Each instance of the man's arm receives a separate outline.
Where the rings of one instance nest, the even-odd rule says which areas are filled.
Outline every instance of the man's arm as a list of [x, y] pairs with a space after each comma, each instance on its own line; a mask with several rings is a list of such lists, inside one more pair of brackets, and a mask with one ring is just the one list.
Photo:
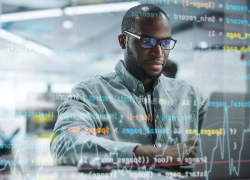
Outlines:
[[200, 103], [198, 111], [199, 111], [199, 114], [198, 121], [199, 119], [198, 130], [199, 133], [204, 122], [205, 113], [206, 113], [208, 105], [208, 98], [204, 96], [202, 92], [201, 91], [197, 91], [199, 92], [199, 96], [198, 96], [200, 99]]
[[[67, 98], [67, 100], [59, 106], [58, 111], [58, 118], [51, 136], [51, 153], [55, 161], [59, 164], [65, 164], [76, 165], [78, 160], [82, 157], [86, 159], [86, 157], [94, 157], [106, 154], [108, 158], [113, 158], [114, 162], [116, 162], [118, 158], [131, 158], [133, 150], [140, 143], [131, 143], [127, 142], [113, 141], [108, 139], [110, 135], [111, 128], [103, 127], [103, 122], [97, 114], [102, 113], [102, 107], [95, 101], [93, 104], [88, 98], [93, 92], [93, 90], [82, 83], [73, 88], [71, 92], [71, 96]], [[101, 132], [101, 134], [106, 134], [101, 137], [96, 136], [96, 130], [104, 128], [105, 132]]]
[[[184, 158], [191, 158], [196, 156], [197, 149], [198, 143], [198, 138], [192, 138], [188, 140], [180, 143], [176, 145], [168, 147], [168, 148], [157, 147], [145, 146], [136, 146], [134, 150], [136, 157], [142, 156], [150, 158], [149, 159], [149, 164], [154, 164], [152, 163], [161, 164], [167, 164], [166, 167], [170, 166], [172, 167], [176, 167], [184, 164], [180, 164], [184, 161]], [[159, 163], [155, 162], [156, 157], [157, 158], [166, 158], [166, 162], [168, 163]], [[167, 162], [168, 157], [170, 158], [169, 162]], [[178, 161], [178, 158], [180, 158], [180, 161]]]
[[[134, 153], [135, 153], [137, 157], [140, 156], [148, 156], [149, 158], [150, 163], [154, 163], [154, 158], [156, 157], [160, 157], [167, 158], [165, 157], [170, 156], [173, 158], [171, 162], [167, 163], [169, 166], [174, 167], [179, 165], [183, 165], [184, 164], [180, 164], [186, 159], [184, 158], [191, 158], [196, 157], [197, 150], [198, 146], [198, 138], [192, 137], [194, 138], [188, 139], [188, 140], [167, 148], [146, 146], [138, 146], [134, 149]], [[199, 132], [201, 128], [203, 123], [205, 114], [207, 109], [208, 100], [198, 88], [196, 88], [197, 107], [198, 115], [197, 119], [198, 121], [198, 130]], [[181, 159], [181, 161], [177, 161], [177, 157]]]

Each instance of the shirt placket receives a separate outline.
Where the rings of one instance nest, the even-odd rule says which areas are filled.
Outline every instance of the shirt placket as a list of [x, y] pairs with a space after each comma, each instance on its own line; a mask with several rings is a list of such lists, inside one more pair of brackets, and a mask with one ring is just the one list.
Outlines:
[[[147, 106], [148, 112], [150, 115], [150, 121], [148, 121], [148, 127], [149, 125], [150, 129], [154, 129], [154, 133], [155, 131], [156, 125], [155, 123], [155, 127], [153, 127], [153, 122], [155, 119], [153, 118], [155, 118], [153, 113], [153, 109], [151, 109], [155, 107], [152, 107], [152, 104], [151, 95], [149, 94], [150, 92], [147, 94], [145, 94], [145, 98], [147, 99]], [[158, 134], [151, 134], [152, 139], [154, 135], [155, 137], [156, 135], [155, 140], [157, 136], [157, 135]], [[155, 143], [152, 142], [152, 144], [155, 148], [156, 146], [156, 140]], [[152, 122], [151, 120], [152, 118]]]
[[[150, 129], [154, 129], [154, 133], [156, 128], [156, 127], [155, 114], [153, 114], [153, 109], [151, 108], [155, 108], [152, 105], [151, 95], [151, 91], [150, 91], [147, 93], [145, 93], [144, 89], [140, 89], [143, 88], [143, 87], [139, 82], [138, 89], [139, 87], [138, 91], [142, 92], [143, 91], [142, 95], [141, 96], [143, 97], [143, 101], [142, 103], [145, 109], [146, 113], [146, 115], [150, 114], [150, 120], [147, 120], [147, 124]], [[156, 137], [154, 137], [155, 138], [155, 143], [153, 143], [152, 139], [151, 140], [150, 139], [152, 145], [155, 147], [157, 147], [156, 143], [157, 141], [157, 135], [158, 134], [151, 134], [151, 138], [154, 136], [156, 136]], [[155, 121], [155, 127], [153, 127], [153, 121]], [[162, 146], [160, 145], [158, 144], [158, 146]]]

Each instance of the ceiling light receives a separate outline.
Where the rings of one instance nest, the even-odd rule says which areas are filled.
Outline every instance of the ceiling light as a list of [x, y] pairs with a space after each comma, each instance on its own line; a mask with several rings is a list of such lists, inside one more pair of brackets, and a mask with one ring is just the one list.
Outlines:
[[24, 44], [25, 40], [25, 39], [19, 36], [9, 32], [2, 29], [0, 29], [0, 36], [1, 38], [14, 43], [19, 44]]
[[[77, 14], [92, 14], [102, 12], [124, 11], [132, 7], [141, 4], [138, 2], [124, 2], [122, 3], [110, 3], [106, 4], [88, 5], [84, 6], [68, 7], [64, 8], [64, 13], [69, 16]], [[63, 10], [58, 8], [57, 9], [39, 10], [35, 11], [31, 11], [14, 13], [4, 14], [0, 15], [0, 22], [6, 22], [19, 21], [37, 19], [48, 18], [55, 17], [59, 17], [63, 16]]]
[[130, 8], [140, 4], [139, 2], [124, 2], [122, 3], [111, 3], [105, 4], [89, 5], [81, 6], [71, 7], [67, 7], [64, 9], [64, 13], [69, 16], [73, 15], [86, 14], [93, 14], [103, 12], [109, 12], [120, 11], [124, 11], [130, 9]]
[[0, 21], [3, 22], [21, 21], [24, 20], [39, 19], [43, 18], [58, 17], [63, 16], [63, 11], [60, 9], [50, 9], [46, 10], [42, 10], [32, 11], [25, 12], [13, 13], [0, 15]]
[[66, 29], [71, 29], [73, 26], [73, 22], [69, 20], [65, 20], [62, 24], [62, 26]]
[[27, 40], [24, 38], [7, 31], [0, 29], [0, 38], [1, 38], [13, 43], [28, 47], [28, 48], [33, 50], [41, 54], [43, 54], [47, 56], [52, 56], [53, 54], [53, 50], [50, 49], [37, 43]]

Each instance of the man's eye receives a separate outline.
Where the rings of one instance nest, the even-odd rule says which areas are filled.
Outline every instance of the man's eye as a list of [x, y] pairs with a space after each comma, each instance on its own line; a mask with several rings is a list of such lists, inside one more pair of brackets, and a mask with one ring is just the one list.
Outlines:
[[145, 43], [149, 43], [149, 41], [148, 40], [144, 40], [141, 42]]
[[143, 38], [142, 41], [144, 43], [150, 43], [150, 38]]
[[166, 41], [162, 41], [162, 44], [165, 46], [171, 43], [170, 42], [169, 40], [164, 40]]

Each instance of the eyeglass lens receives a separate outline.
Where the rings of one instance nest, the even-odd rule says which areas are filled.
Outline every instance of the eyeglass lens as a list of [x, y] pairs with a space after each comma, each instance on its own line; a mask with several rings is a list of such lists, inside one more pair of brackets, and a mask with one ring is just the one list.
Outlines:
[[[141, 40], [141, 46], [144, 48], [154, 48], [157, 42], [158, 41], [154, 38], [147, 37], [143, 37]], [[172, 49], [174, 46], [175, 42], [173, 40], [165, 39], [167, 40], [163, 40], [161, 43], [161, 45], [162, 49]]]

